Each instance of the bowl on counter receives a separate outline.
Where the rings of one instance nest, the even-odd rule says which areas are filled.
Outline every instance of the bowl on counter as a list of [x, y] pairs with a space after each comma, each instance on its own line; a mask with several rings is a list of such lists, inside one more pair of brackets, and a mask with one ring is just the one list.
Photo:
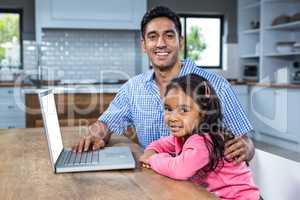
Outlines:
[[276, 45], [276, 51], [279, 53], [289, 53], [293, 51], [295, 42], [293, 41], [284, 41], [282, 42], [277, 42]]

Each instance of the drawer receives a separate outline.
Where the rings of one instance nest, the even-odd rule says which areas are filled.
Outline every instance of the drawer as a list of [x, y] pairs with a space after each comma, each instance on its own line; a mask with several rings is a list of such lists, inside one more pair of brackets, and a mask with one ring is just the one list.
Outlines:
[[[0, 97], [1, 99], [7, 97], [13, 97], [14, 95], [14, 88], [10, 87], [12, 88], [0, 88]], [[16, 91], [17, 93], [17, 90]]]
[[5, 129], [10, 128], [25, 128], [25, 121], [21, 122], [22, 121], [16, 122], [18, 121], [12, 122], [1, 122], [0, 120], [0, 129], [3, 128]]
[[11, 103], [9, 104], [5, 104], [7, 105], [0, 104], [0, 111], [1, 109], [0, 115], [4, 116], [3, 115], [3, 114], [16, 113], [25, 113], [26, 111], [25, 107], [22, 105], [18, 105]]

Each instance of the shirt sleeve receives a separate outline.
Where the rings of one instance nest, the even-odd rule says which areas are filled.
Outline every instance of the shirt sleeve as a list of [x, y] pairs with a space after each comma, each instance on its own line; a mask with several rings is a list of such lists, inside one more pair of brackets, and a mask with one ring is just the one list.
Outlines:
[[225, 127], [230, 129], [235, 135], [242, 135], [246, 134], [252, 130], [253, 129], [251, 124], [245, 113], [244, 109], [243, 109], [239, 100], [236, 95], [231, 86], [228, 82], [225, 82], [222, 87], [219, 94], [219, 98], [221, 98], [222, 105], [224, 118], [224, 125]]
[[163, 153], [163, 152], [171, 154], [174, 154], [175, 152], [175, 147], [174, 136], [165, 136], [167, 137], [162, 137], [158, 140], [154, 141], [148, 145], [146, 149], [144, 150], [153, 150], [158, 153]]
[[129, 97], [129, 83], [127, 82], [122, 86], [117, 94], [105, 112], [100, 116], [98, 120], [104, 123], [108, 126], [108, 129], [114, 133], [119, 134], [123, 134], [131, 122], [131, 116], [129, 100], [128, 95]]
[[198, 170], [202, 168], [208, 163], [209, 159], [209, 154], [206, 146], [202, 137], [199, 136], [187, 141], [184, 145], [182, 151], [178, 156], [174, 157], [167, 153], [159, 153], [154, 155], [149, 158], [149, 163], [152, 169], [158, 173], [169, 177], [175, 179], [182, 180], [186, 180], [193, 176]]

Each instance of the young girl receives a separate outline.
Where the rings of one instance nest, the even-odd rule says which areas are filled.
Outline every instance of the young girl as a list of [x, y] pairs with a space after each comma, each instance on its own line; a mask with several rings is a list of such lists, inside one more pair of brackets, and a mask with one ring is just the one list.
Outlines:
[[171, 135], [160, 139], [151, 143], [145, 150], [140, 159], [144, 167], [152, 168], [156, 172], [174, 179], [183, 180], [190, 180], [212, 192], [222, 199], [249, 200], [259, 200], [259, 189], [254, 185], [250, 171], [245, 162], [238, 164], [227, 161], [224, 157], [224, 144], [230, 135], [228, 131], [224, 130], [222, 124], [222, 116], [221, 105], [213, 88], [207, 80], [195, 74], [190, 74], [179, 78], [173, 79], [167, 87], [165, 95], [165, 124], [170, 130]]

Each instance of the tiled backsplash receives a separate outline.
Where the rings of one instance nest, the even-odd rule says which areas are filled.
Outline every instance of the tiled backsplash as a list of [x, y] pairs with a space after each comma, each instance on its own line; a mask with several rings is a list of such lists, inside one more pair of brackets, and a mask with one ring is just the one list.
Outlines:
[[78, 80], [95, 80], [106, 79], [110, 80], [127, 79], [139, 73], [138, 66], [140, 67], [142, 54], [139, 45], [139, 33], [135, 31], [92, 30], [73, 30], [51, 29], [45, 29], [43, 32], [43, 43], [37, 46], [34, 42], [28, 41], [24, 42], [24, 67], [25, 71], [31, 71], [31, 69], [37, 69], [38, 63], [42, 68], [43, 79], [51, 79], [72, 80], [76, 82]]

